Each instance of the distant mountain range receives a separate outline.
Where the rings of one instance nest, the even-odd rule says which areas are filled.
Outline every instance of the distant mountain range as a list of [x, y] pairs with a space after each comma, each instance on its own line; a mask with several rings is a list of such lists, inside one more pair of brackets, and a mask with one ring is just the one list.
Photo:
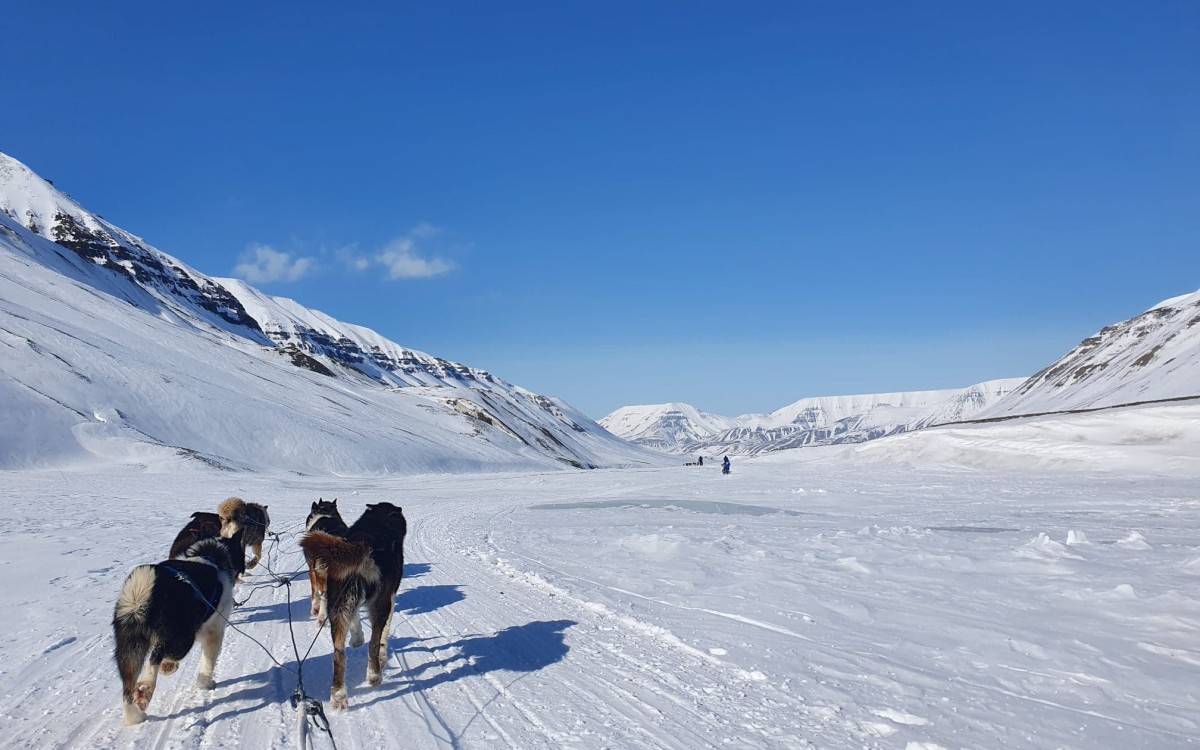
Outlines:
[[643, 446], [676, 454], [717, 454], [750, 455], [790, 448], [864, 441], [944, 423], [969, 419], [1011, 392], [1025, 381], [1019, 378], [993, 381], [963, 389], [806, 398], [766, 415], [750, 415], [734, 418], [705, 414], [686, 404], [674, 404], [624, 407], [601, 419], [600, 424], [616, 434]]
[[367, 328], [346, 324], [287, 299], [266, 295], [240, 281], [208, 277], [88, 211], [13, 158], [0, 153], [0, 403], [5, 428], [0, 434], [0, 469], [91, 462], [153, 465], [199, 460], [215, 467], [309, 473], [358, 473], [484, 470], [662, 464], [663, 457], [618, 439], [566, 403], [504, 382], [491, 373], [400, 346]]
[[1141, 315], [1107, 327], [1031, 378], [988, 381], [965, 389], [814, 398], [804, 399], [770, 414], [731, 418], [705, 413], [686, 403], [622, 407], [600, 420], [600, 424], [619, 436], [646, 447], [679, 455], [750, 455], [797, 447], [859, 442], [944, 424], [1086, 410], [1177, 399], [1200, 398], [1200, 291], [1166, 300]]

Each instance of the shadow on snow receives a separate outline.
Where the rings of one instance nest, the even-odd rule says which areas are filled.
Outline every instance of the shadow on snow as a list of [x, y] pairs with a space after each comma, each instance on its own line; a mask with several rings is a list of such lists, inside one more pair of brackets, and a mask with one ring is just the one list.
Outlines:
[[[351, 688], [351, 708], [368, 706], [465, 678], [500, 671], [529, 674], [562, 660], [570, 649], [565, 642], [565, 630], [578, 623], [572, 620], [538, 621], [506, 628], [490, 635], [470, 635], [441, 645], [426, 645], [432, 638], [389, 638], [389, 663], [382, 686], [375, 688], [365, 688], [367, 647], [347, 648], [347, 683]], [[175, 714], [156, 718], [169, 719], [210, 711], [217, 707], [215, 703], [235, 703], [208, 718], [208, 724], [250, 713], [273, 704], [278, 705], [288, 701], [296, 685], [297, 661], [292, 657], [281, 668], [273, 665], [256, 673], [220, 681], [217, 689], [228, 694], [214, 698], [214, 702], [187, 708]], [[332, 653], [309, 656], [304, 664], [305, 690], [311, 696], [327, 702], [332, 682]], [[412, 669], [396, 666], [396, 661], [406, 665], [405, 654], [427, 653], [432, 659]], [[311, 637], [298, 631], [301, 650]], [[317, 638], [328, 648], [328, 635]]]
[[[457, 585], [439, 585], [435, 586], [421, 586], [411, 589], [402, 589], [397, 598], [398, 611], [407, 615], [425, 614], [462, 600], [465, 596]], [[231, 621], [239, 627], [252, 623], [272, 621], [287, 621], [289, 614], [289, 604], [285, 601], [262, 605], [247, 604], [235, 609]], [[311, 598], [307, 591], [293, 588], [290, 610], [293, 623], [299, 623], [311, 620]], [[404, 566], [404, 581], [426, 575], [433, 568], [431, 563], [411, 563]], [[307, 576], [300, 574], [297, 579], [307, 582]], [[235, 592], [236, 599], [240, 593]]]

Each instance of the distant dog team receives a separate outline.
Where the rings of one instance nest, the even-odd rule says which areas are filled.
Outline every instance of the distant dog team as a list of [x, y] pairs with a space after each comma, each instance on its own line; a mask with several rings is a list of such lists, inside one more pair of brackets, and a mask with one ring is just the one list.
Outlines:
[[[144, 721], [160, 674], [171, 675], [198, 640], [202, 648], [196, 687], [211, 690], [215, 685], [213, 674], [233, 605], [233, 589], [240, 576], [263, 559], [263, 545], [271, 522], [266, 506], [231, 497], [220, 503], [217, 512], [196, 511], [171, 544], [168, 561], [135, 567], [126, 579], [113, 612], [115, 656], [122, 683], [122, 702], [126, 726]], [[352, 648], [364, 642], [358, 609], [365, 604], [371, 623], [367, 678], [371, 686], [380, 684], [387, 655], [387, 642], [394, 602], [403, 574], [403, 548], [407, 525], [401, 508], [386, 502], [369, 504], [361, 517], [349, 528], [340, 515], [337, 500], [313, 502], [300, 545], [308, 564], [312, 595], [312, 614], [320, 628], [329, 621], [334, 650], [331, 708], [347, 708], [348, 695], [345, 683], [345, 643], [348, 632]], [[252, 550], [255, 557], [247, 562], [247, 550]]]

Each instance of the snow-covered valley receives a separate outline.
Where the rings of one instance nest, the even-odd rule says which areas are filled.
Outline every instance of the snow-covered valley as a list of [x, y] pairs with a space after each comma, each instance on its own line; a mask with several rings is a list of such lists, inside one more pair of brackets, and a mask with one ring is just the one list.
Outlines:
[[[351, 709], [330, 716], [338, 748], [1005, 748], [1175, 748], [1199, 743], [1200, 544], [1194, 536], [1200, 513], [1200, 409], [1184, 405], [930, 430], [858, 445], [788, 451], [736, 462], [730, 477], [711, 467], [340, 478], [221, 472], [191, 461], [74, 471], [32, 470], [3, 473], [3, 604], [12, 619], [0, 639], [0, 746], [17, 748], [281, 748], [294, 746], [292, 615], [301, 652], [317, 633], [308, 615], [307, 575], [288, 590], [243, 583], [233, 621], [245, 634], [229, 631], [212, 694], [194, 690], [195, 652], [160, 687], [146, 724], [122, 729], [109, 622], [117, 591], [132, 565], [161, 559], [187, 516], [233, 494], [270, 505], [273, 529], [284, 533], [268, 559], [276, 572], [304, 569], [295, 536], [313, 499], [336, 496], [349, 519], [379, 499], [403, 505], [410, 522], [405, 571], [382, 686], [364, 686], [365, 648], [350, 650]], [[324, 631], [304, 665], [305, 687], [322, 700], [328, 698], [331, 648]]]

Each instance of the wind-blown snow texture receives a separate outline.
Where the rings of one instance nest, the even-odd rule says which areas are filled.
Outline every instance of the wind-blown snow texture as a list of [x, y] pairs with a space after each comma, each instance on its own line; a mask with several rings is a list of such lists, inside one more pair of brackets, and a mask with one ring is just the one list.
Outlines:
[[676, 454], [749, 455], [799, 447], [861, 442], [930, 426], [969, 419], [1004, 397], [1022, 383], [1024, 378], [991, 381], [962, 389], [806, 398], [766, 415], [749, 415], [731, 418], [703, 413], [686, 404], [676, 404], [624, 407], [600, 420], [600, 424], [618, 436], [647, 447]]
[[96, 461], [142, 463], [165, 454], [209, 462], [222, 467], [312, 473], [366, 473], [662, 464], [662, 458], [621, 441], [563, 402], [508, 384], [486, 372], [402, 347], [365, 328], [348, 325], [286, 299], [269, 297], [238, 281], [208, 278], [90, 213], [16, 161], [0, 153], [0, 401], [5, 429], [0, 436], [0, 468]]
[[221, 472], [196, 463], [126, 470], [5, 472], [0, 487], [0, 565], [6, 573], [0, 603], [9, 617], [0, 646], [0, 746], [15, 748], [294, 748], [290, 695], [296, 683], [289, 613], [302, 651], [317, 638], [303, 671], [307, 690], [327, 699], [331, 673], [330, 640], [309, 620], [306, 575], [290, 589], [242, 585], [232, 622], [246, 634], [229, 631], [212, 693], [192, 688], [198, 656], [190, 654], [175, 676], [161, 678], [148, 723], [123, 730], [109, 621], [120, 584], [133, 565], [160, 559], [188, 515], [233, 494], [267, 504], [284, 541], [268, 557], [276, 572], [304, 569], [296, 538], [312, 499], [335, 496], [351, 520], [371, 501], [402, 503], [410, 522], [407, 561], [382, 686], [365, 686], [366, 648], [349, 649], [350, 710], [330, 716], [337, 747], [694, 750], [698, 748], [880, 750], [1184, 748], [1200, 742], [1197, 633], [1200, 629], [1200, 465], [1200, 406], [1178, 405], [926, 430], [860, 444], [785, 451], [734, 462], [733, 475], [721, 476], [717, 467], [359, 478], [309, 477]]

